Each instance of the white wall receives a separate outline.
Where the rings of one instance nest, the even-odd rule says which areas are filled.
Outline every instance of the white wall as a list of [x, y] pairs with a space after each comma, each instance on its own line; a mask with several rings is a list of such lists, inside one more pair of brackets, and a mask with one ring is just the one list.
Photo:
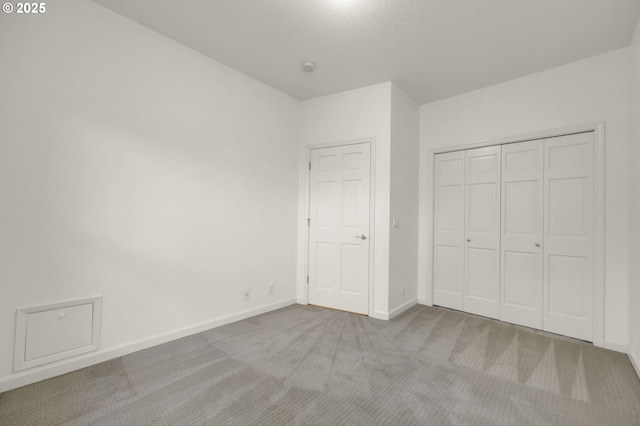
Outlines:
[[391, 113], [391, 82], [376, 85], [301, 102], [299, 134], [300, 145], [299, 166], [298, 249], [298, 300], [305, 304], [307, 297], [305, 255], [306, 214], [306, 147], [316, 144], [324, 144], [365, 139], [373, 139], [375, 146], [375, 176], [374, 251], [373, 304], [372, 315], [379, 318], [388, 318], [389, 248], [390, 175]]
[[[306, 146], [370, 138], [375, 141], [375, 239], [373, 316], [385, 319], [414, 299], [417, 262], [420, 301], [429, 303], [428, 239], [424, 236], [431, 219], [424, 196], [416, 216], [417, 105], [394, 84], [386, 83], [306, 101], [301, 103], [90, 2], [63, 2], [38, 17], [0, 16], [0, 301], [0, 391], [265, 310], [306, 298], [304, 254]], [[420, 107], [420, 193], [424, 195], [428, 184], [425, 157], [429, 149], [508, 137], [533, 131], [603, 120], [607, 122], [606, 340], [614, 346], [627, 343], [627, 271], [632, 275], [630, 306], [640, 305], [640, 269], [627, 255], [640, 255], [640, 227], [632, 220], [632, 244], [629, 251], [627, 207], [631, 204], [634, 219], [640, 211], [640, 173], [633, 167], [629, 197], [629, 165], [640, 161], [638, 31], [632, 47]], [[15, 308], [100, 295], [104, 296], [101, 351], [17, 374], [12, 373]], [[630, 347], [640, 353], [639, 311], [631, 308]], [[628, 81], [634, 82], [633, 129], [635, 143], [629, 152]], [[415, 254], [417, 219], [420, 223], [419, 260]], [[251, 287], [252, 299], [244, 302], [240, 290]], [[390, 229], [391, 215], [400, 217], [400, 228]], [[635, 63], [633, 80], [629, 73], [629, 51]], [[267, 295], [267, 285], [275, 284], [275, 295]]]
[[637, 370], [640, 375], [640, 22], [639, 20], [630, 48], [631, 62], [631, 132], [629, 163], [631, 173], [630, 180], [630, 231], [629, 235], [630, 245], [630, 270], [629, 293], [629, 354], [635, 364]]
[[[389, 311], [390, 317], [417, 303], [418, 237], [419, 233], [418, 222], [419, 128], [419, 106], [396, 85], [392, 83], [391, 90], [391, 151], [390, 162], [391, 174], [390, 205], [391, 221], [396, 216], [399, 220], [399, 227], [390, 229], [389, 264]], [[404, 296], [401, 287], [405, 287]]]
[[[58, 2], [41, 16], [0, 15], [0, 392], [12, 387], [208, 327], [230, 318], [238, 318], [295, 301], [296, 230], [298, 145], [295, 136], [298, 102], [291, 98], [90, 2]], [[103, 295], [102, 344], [101, 352], [79, 357], [73, 365], [61, 363], [12, 375], [15, 308], [93, 296]], [[251, 300], [243, 301], [241, 291], [251, 287]], [[275, 295], [267, 295], [267, 285], [275, 284]]]
[[438, 147], [459, 146], [489, 140], [496, 140], [538, 131], [602, 121], [606, 121], [606, 166], [605, 305], [605, 345], [624, 351], [628, 340], [628, 324], [629, 214], [629, 50], [625, 48], [497, 85], [426, 105], [421, 106], [421, 120], [420, 223], [421, 227], [419, 285], [419, 297], [423, 303], [431, 303], [431, 272], [428, 268], [429, 238], [424, 230], [429, 229], [432, 218], [426, 196], [430, 171], [427, 167], [429, 150]]

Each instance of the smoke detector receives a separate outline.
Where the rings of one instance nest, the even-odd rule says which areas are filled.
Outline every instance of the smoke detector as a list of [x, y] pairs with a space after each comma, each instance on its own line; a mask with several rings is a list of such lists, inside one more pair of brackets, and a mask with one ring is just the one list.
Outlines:
[[305, 61], [302, 65], [302, 69], [306, 72], [312, 72], [314, 71], [316, 66], [313, 62], [309, 61]]

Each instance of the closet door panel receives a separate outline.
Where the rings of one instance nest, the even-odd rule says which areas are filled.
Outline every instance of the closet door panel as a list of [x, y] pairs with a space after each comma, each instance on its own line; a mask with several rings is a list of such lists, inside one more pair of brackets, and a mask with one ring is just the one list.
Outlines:
[[539, 329], [542, 329], [543, 275], [543, 256], [542, 252], [543, 226], [543, 140], [531, 141], [504, 145], [502, 149], [502, 195], [501, 206], [502, 218], [501, 253], [500, 320]]
[[545, 139], [545, 202], [544, 211], [545, 233], [544, 266], [544, 330], [591, 341], [593, 337], [594, 235], [593, 132]]
[[434, 304], [459, 310], [463, 310], [464, 254], [464, 181], [465, 155], [464, 151], [439, 154], [435, 155], [434, 191]]
[[589, 341], [593, 340], [594, 284], [594, 132], [577, 134], [436, 155], [435, 167], [434, 220], [434, 303], [440, 305]]
[[466, 150], [465, 203], [465, 231], [466, 235], [464, 293], [464, 310], [468, 312], [494, 318], [499, 318], [500, 250], [500, 180], [501, 146], [490, 147]]

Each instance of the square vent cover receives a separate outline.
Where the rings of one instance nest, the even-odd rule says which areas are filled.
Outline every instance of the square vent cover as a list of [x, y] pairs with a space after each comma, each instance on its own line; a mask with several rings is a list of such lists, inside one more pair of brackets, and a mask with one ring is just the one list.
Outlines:
[[99, 349], [100, 337], [101, 297], [89, 298], [18, 309], [16, 316], [16, 332], [14, 364], [14, 372], [85, 353]]

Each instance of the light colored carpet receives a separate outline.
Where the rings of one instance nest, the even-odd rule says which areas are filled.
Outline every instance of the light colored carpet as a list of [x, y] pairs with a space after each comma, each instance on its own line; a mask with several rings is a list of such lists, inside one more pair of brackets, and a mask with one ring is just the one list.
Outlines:
[[640, 383], [626, 355], [598, 348], [587, 343], [437, 307], [417, 306], [391, 321], [380, 321], [362, 316], [308, 306], [294, 305], [25, 387], [0, 394], [0, 424], [5, 425], [178, 425], [347, 425], [640, 425]]

